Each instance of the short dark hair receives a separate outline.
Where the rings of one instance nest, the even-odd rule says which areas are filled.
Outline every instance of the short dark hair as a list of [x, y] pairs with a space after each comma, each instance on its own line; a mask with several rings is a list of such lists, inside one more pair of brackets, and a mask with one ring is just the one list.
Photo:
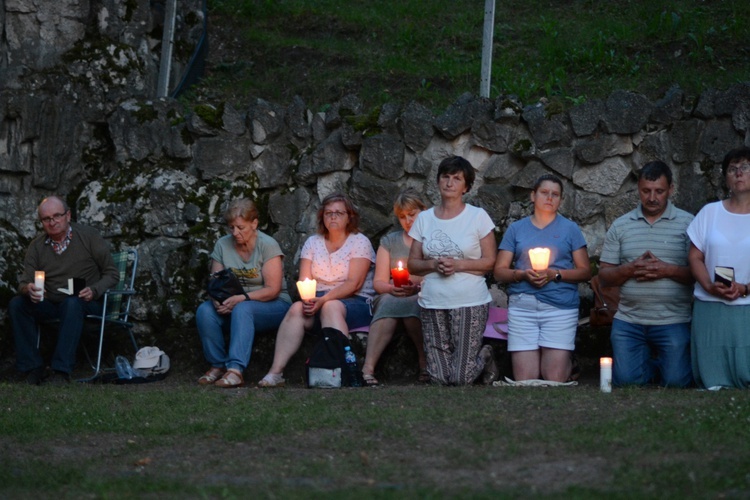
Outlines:
[[722, 162], [722, 175], [726, 177], [728, 167], [731, 163], [735, 163], [739, 160], [745, 160], [750, 161], [750, 147], [746, 147], [742, 147], [733, 149], [726, 154]]
[[537, 180], [533, 186], [532, 191], [536, 192], [543, 182], [548, 181], [558, 184], [560, 187], [560, 195], [562, 199], [564, 191], [564, 187], [561, 179], [557, 176], [553, 174], [545, 174], [540, 176]]
[[358, 210], [353, 203], [345, 194], [338, 192], [334, 192], [325, 197], [322, 201], [317, 213], [317, 225], [318, 233], [327, 238], [329, 230], [325, 227], [324, 220], [325, 207], [335, 202], [342, 202], [346, 208], [348, 216], [348, 221], [346, 229], [347, 234], [355, 234], [359, 233], [359, 226], [360, 218]]
[[669, 185], [672, 185], [673, 179], [673, 175], [671, 170], [667, 164], [659, 160], [647, 162], [638, 173], [638, 180], [644, 179], [648, 181], [656, 181], [662, 176], [666, 177]]
[[460, 156], [453, 156], [443, 159], [439, 165], [436, 179], [438, 183], [441, 176], [445, 174], [455, 174], [459, 172], [463, 172], [464, 179], [466, 184], [467, 192], [470, 191], [476, 176], [474, 169], [470, 163], [464, 158]]

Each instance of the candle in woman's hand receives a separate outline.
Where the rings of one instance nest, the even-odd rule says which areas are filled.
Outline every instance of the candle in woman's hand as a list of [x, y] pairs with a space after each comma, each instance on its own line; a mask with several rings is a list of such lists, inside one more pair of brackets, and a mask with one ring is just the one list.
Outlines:
[[316, 286], [317, 284], [315, 279], [310, 280], [310, 279], [306, 277], [304, 281], [297, 281], [297, 286], [301, 299], [304, 301], [310, 300], [315, 297], [316, 293]]
[[34, 283], [35, 287], [41, 289], [40, 293], [40, 301], [43, 301], [44, 297], [45, 271], [35, 271]]
[[398, 267], [391, 269], [392, 279], [393, 277], [393, 283], [395, 287], [402, 287], [408, 284], [409, 280], [409, 274], [408, 269], [403, 268], [402, 261], [398, 261]]
[[550, 249], [538, 247], [539, 248], [533, 248], [529, 250], [529, 256], [533, 270], [538, 271], [546, 270], [548, 268], [550, 255]]
[[612, 358], [608, 357], [601, 357], [600, 360], [600, 390], [603, 392], [608, 393], [612, 392]]

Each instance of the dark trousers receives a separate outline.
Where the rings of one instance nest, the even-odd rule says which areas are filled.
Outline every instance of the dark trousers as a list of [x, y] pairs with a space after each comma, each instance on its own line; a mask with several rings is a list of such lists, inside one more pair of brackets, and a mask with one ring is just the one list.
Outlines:
[[43, 367], [44, 363], [37, 344], [38, 322], [59, 320], [59, 325], [57, 342], [51, 363], [52, 369], [60, 372], [71, 373], [75, 365], [76, 352], [82, 332], [85, 318], [89, 314], [101, 314], [103, 305], [102, 300], [86, 302], [76, 297], [70, 297], [57, 304], [47, 300], [35, 304], [26, 296], [15, 296], [10, 302], [8, 309], [16, 347], [16, 364], [19, 371], [26, 372]]

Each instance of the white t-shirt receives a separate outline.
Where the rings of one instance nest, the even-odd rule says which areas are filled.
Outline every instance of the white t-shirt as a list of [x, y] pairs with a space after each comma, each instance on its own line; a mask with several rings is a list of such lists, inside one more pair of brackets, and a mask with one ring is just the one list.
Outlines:
[[[750, 222], [750, 214], [735, 214], [728, 212], [721, 201], [708, 204], [702, 208], [688, 228], [687, 233], [691, 241], [704, 255], [704, 262], [709, 275], [713, 281], [715, 266], [733, 267], [735, 272], [735, 281], [742, 284], [750, 282]], [[722, 302], [728, 305], [750, 305], [750, 297], [727, 301], [709, 294], [696, 282], [694, 288], [694, 295], [698, 300], [717, 302]]]
[[[408, 235], [421, 242], [424, 258], [452, 257], [458, 259], [477, 259], [481, 257], [481, 239], [494, 230], [494, 224], [489, 216], [483, 209], [467, 204], [459, 215], [451, 219], [440, 219], [435, 216], [434, 208], [420, 212]], [[425, 276], [419, 296], [419, 305], [428, 309], [448, 309], [476, 306], [492, 302], [484, 277], [469, 273], [456, 273], [447, 277], [433, 271]]]
[[311, 273], [317, 284], [316, 291], [329, 291], [344, 282], [348, 278], [350, 260], [354, 258], [362, 258], [370, 260], [371, 264], [362, 288], [355, 294], [366, 297], [371, 297], [375, 295], [373, 284], [374, 264], [376, 256], [371, 243], [367, 237], [361, 233], [355, 234], [351, 233], [347, 238], [343, 246], [333, 253], [329, 253], [325, 245], [325, 240], [322, 235], [316, 234], [307, 239], [302, 249], [300, 257], [311, 261]]

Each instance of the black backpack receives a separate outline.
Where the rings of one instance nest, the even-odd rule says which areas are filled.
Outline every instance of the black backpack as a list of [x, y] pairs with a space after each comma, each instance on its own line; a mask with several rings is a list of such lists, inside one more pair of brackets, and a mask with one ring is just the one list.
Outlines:
[[352, 378], [359, 375], [352, 375], [347, 367], [345, 359], [345, 347], [352, 347], [349, 338], [340, 331], [334, 328], [326, 327], [321, 330], [321, 337], [315, 345], [310, 356], [306, 362], [307, 387], [330, 388], [347, 387], [352, 385]]

